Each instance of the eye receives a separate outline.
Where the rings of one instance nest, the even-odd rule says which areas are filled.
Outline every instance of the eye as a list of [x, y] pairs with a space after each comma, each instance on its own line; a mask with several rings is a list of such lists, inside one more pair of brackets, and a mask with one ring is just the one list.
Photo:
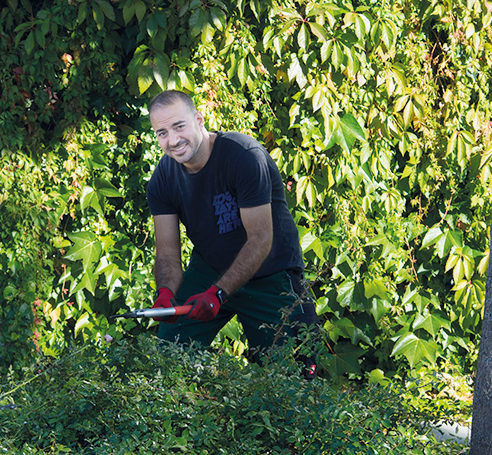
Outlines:
[[161, 131], [157, 133], [157, 137], [159, 138], [163, 138], [168, 134], [165, 131]]

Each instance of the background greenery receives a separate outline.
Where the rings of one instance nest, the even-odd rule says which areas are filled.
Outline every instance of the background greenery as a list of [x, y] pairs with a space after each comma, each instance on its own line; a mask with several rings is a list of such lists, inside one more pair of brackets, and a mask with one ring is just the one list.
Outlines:
[[[1, 57], [0, 140], [0, 372], [12, 371], [43, 355], [59, 356], [73, 340], [98, 341], [108, 334], [118, 340], [129, 334], [152, 331], [151, 322], [108, 321], [108, 315], [152, 305], [153, 232], [145, 198], [145, 186], [160, 155], [148, 122], [146, 107], [151, 96], [168, 87], [192, 92], [211, 129], [233, 129], [252, 134], [265, 144], [283, 172], [289, 204], [298, 225], [310, 283], [324, 327], [321, 366], [329, 376], [361, 377], [363, 373], [404, 374], [428, 364], [470, 373], [477, 356], [488, 253], [488, 227], [491, 221], [492, 97], [491, 4], [476, 0], [299, 1], [253, 0], [245, 1], [63, 0], [46, 1], [10, 0], [0, 10], [0, 53]], [[233, 322], [218, 339], [228, 352], [240, 353], [244, 348], [239, 327]]]

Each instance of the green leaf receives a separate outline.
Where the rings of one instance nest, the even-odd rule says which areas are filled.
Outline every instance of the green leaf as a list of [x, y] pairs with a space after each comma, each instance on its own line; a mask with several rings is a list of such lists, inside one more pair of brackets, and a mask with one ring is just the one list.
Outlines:
[[27, 37], [24, 43], [25, 49], [27, 53], [27, 54], [31, 54], [32, 51], [34, 47], [35, 40], [33, 31], [31, 31], [27, 36]]
[[79, 25], [83, 23], [87, 16], [88, 9], [87, 7], [87, 3], [82, 3], [79, 7], [77, 18], [77, 22]]
[[413, 104], [411, 100], [409, 100], [405, 106], [405, 107], [403, 111], [403, 118], [404, 126], [407, 127], [410, 125], [413, 120], [415, 116], [415, 112]]
[[315, 252], [318, 257], [323, 260], [324, 258], [323, 249], [323, 245], [320, 239], [315, 236], [311, 231], [307, 231], [302, 235], [300, 243], [302, 251], [305, 253], [311, 250]]
[[305, 51], [306, 51], [307, 48], [309, 44], [309, 34], [308, 29], [305, 23], [302, 23], [299, 29], [297, 37], [298, 44], [301, 49]]
[[338, 320], [333, 323], [335, 329], [337, 329], [341, 334], [347, 338], [350, 338], [352, 344], [356, 346], [360, 340], [371, 346], [374, 345], [373, 344], [369, 337], [349, 319], [345, 317], [339, 320]]
[[355, 142], [356, 139], [363, 141], [367, 140], [366, 139], [364, 131], [360, 125], [355, 117], [352, 114], [348, 113], [341, 118], [340, 123], [343, 133], [346, 139], [350, 137], [350, 140]]
[[246, 82], [248, 75], [248, 66], [246, 63], [246, 59], [242, 58], [238, 60], [237, 69], [237, 76], [242, 87], [243, 86], [244, 86]]
[[296, 196], [298, 205], [301, 201], [302, 201], [304, 193], [305, 193], [308, 182], [308, 177], [306, 176], [302, 176], [298, 181], [296, 187]]
[[179, 75], [180, 83], [181, 87], [186, 89], [192, 92], [195, 90], [195, 81], [192, 74], [188, 71], [179, 71]]
[[335, 142], [347, 152], [350, 153], [357, 139], [361, 140], [365, 140], [365, 136], [364, 132], [353, 115], [351, 114], [345, 114], [344, 117], [338, 120], [336, 129], [335, 130]]
[[388, 378], [386, 378], [383, 371], [379, 369], [372, 369], [368, 375], [368, 380], [369, 384], [376, 384], [384, 387], [388, 386], [391, 382]]
[[142, 94], [150, 88], [154, 81], [154, 72], [149, 58], [146, 58], [142, 64], [139, 69], [137, 77], [137, 81], [140, 94]]
[[430, 229], [425, 235], [422, 241], [422, 245], [421, 248], [426, 248], [433, 245], [438, 242], [442, 235], [444, 234], [438, 225], [437, 227]]
[[311, 31], [320, 41], [325, 42], [329, 39], [329, 35], [326, 29], [321, 25], [315, 22], [308, 22], [309, 28], [310, 26]]
[[107, 180], [100, 178], [96, 177], [94, 180], [94, 183], [97, 193], [104, 195], [102, 196], [111, 197], [122, 197], [121, 193], [119, 191], [112, 183]]
[[373, 317], [375, 322], [378, 323], [383, 316], [390, 311], [391, 305], [388, 301], [377, 298], [372, 298], [370, 302], [370, 306], [369, 311]]
[[352, 280], [346, 280], [337, 287], [337, 294], [338, 292], [337, 300], [342, 307], [349, 307], [353, 304], [355, 294], [356, 282]]
[[153, 15], [148, 18], [146, 26], [147, 33], [151, 39], [152, 38], [153, 38], [157, 32], [158, 31], [158, 27], [156, 19], [154, 15]]
[[167, 84], [167, 80], [169, 76], [169, 72], [170, 62], [169, 58], [166, 54], [162, 53], [157, 53], [154, 60], [153, 75], [155, 80], [161, 89], [165, 91]]
[[426, 315], [418, 314], [415, 319], [413, 323], [413, 329], [416, 330], [422, 328], [428, 332], [435, 339], [441, 328], [446, 328], [444, 329], [450, 330], [450, 321], [443, 318], [435, 314], [430, 313]]
[[88, 291], [93, 295], [95, 295], [95, 290], [96, 288], [98, 275], [89, 270], [86, 270], [83, 275], [81, 279], [76, 286], [70, 293], [75, 294], [80, 291], [84, 289]]
[[203, 44], [207, 44], [211, 42], [213, 39], [215, 33], [215, 29], [209, 22], [205, 23], [201, 32], [201, 40]]
[[355, 20], [354, 27], [355, 25], [355, 32], [358, 38], [362, 39], [367, 35], [369, 31], [371, 26], [369, 18], [363, 14], [358, 14]]
[[102, 265], [98, 267], [94, 273], [95, 275], [99, 275], [102, 273], [104, 273], [106, 281], [106, 287], [108, 291], [108, 295], [109, 301], [113, 301], [121, 294], [121, 290], [122, 284], [119, 278], [127, 276], [123, 270], [119, 269], [117, 265], [113, 263], [108, 264], [106, 258], [102, 258], [101, 261]]
[[44, 48], [46, 44], [45, 35], [42, 31], [42, 29], [38, 27], [36, 27], [35, 31], [35, 35], [36, 41], [39, 45], [40, 48]]
[[74, 337], [77, 337], [78, 333], [85, 328], [89, 327], [90, 323], [89, 319], [90, 317], [89, 313], [86, 312], [80, 316], [75, 325], [74, 332]]
[[242, 327], [239, 322], [238, 322], [236, 317], [235, 317], [229, 321], [221, 330], [221, 333], [231, 339], [235, 341], [241, 341], [241, 336], [243, 332]]
[[489, 264], [490, 250], [486, 250], [483, 256], [479, 262], [477, 269], [477, 272], [482, 276], [486, 276], [487, 274], [488, 266]]
[[448, 259], [446, 262], [445, 268], [445, 272], [447, 272], [452, 269], [456, 266], [460, 258], [460, 255], [455, 253], [450, 255], [449, 255]]
[[435, 364], [438, 353], [438, 345], [433, 341], [422, 340], [412, 333], [406, 333], [398, 338], [393, 348], [391, 355], [394, 356], [404, 355], [407, 359], [411, 368], [418, 364], [424, 360], [428, 360], [431, 364]]
[[370, 281], [364, 281], [364, 294], [366, 298], [378, 297], [382, 299], [387, 299], [389, 295], [389, 291], [388, 286], [381, 280], [375, 279]]
[[394, 35], [392, 27], [388, 24], [383, 22], [382, 26], [381, 37], [382, 42], [385, 44], [386, 50], [390, 50], [393, 44], [394, 40]]
[[331, 60], [334, 67], [338, 70], [343, 62], [344, 57], [344, 53], [341, 46], [339, 42], [334, 42], [332, 49], [331, 56]]
[[346, 373], [351, 373], [360, 374], [360, 368], [358, 360], [364, 352], [362, 349], [349, 343], [337, 343], [334, 349], [335, 353], [330, 361], [330, 374], [331, 374], [337, 377], [341, 376]]
[[167, 89], [179, 89], [180, 80], [179, 79], [177, 72], [174, 70], [170, 73], [167, 84]]
[[393, 106], [393, 108], [394, 112], [398, 112], [404, 109], [407, 104], [408, 103], [410, 98], [409, 95], [404, 95], [399, 97], [398, 97]]
[[[162, 10], [158, 10], [153, 13], [153, 17], [154, 17], [159, 27], [164, 28], [168, 27], [167, 26], [167, 17], [164, 11]], [[134, 0], [129, 0], [132, 1]]]
[[82, 189], [80, 201], [81, 209], [84, 213], [88, 207], [94, 208], [98, 213], [102, 215], [103, 211], [101, 206], [97, 192], [91, 187], [86, 186]]
[[97, 2], [105, 16], [112, 21], [115, 21], [115, 14], [112, 6], [108, 1], [104, 0], [97, 0]]
[[127, 1], [123, 7], [123, 18], [126, 26], [129, 23], [135, 14], [135, 3], [131, 0], [127, 0]]
[[448, 141], [446, 149], [446, 153], [447, 155], [451, 155], [455, 152], [458, 136], [458, 132], [456, 131], [454, 131]]
[[202, 31], [202, 30], [209, 21], [208, 11], [199, 8], [194, 10], [190, 17], [189, 22], [190, 33], [192, 37], [198, 36]]
[[101, 30], [104, 28], [104, 15], [102, 11], [97, 4], [93, 4], [92, 8], [93, 16], [94, 19], [96, 23], [98, 29]]
[[333, 47], [333, 41], [329, 40], [331, 41], [326, 41], [321, 47], [320, 51], [321, 61], [322, 63], [326, 62], [331, 55]]
[[146, 12], [146, 7], [145, 3], [141, 0], [137, 0], [134, 5], [134, 8], [135, 14], [139, 23], [143, 20], [144, 17]]
[[458, 247], [463, 247], [463, 232], [460, 230], [449, 230], [447, 234], [451, 243], [455, 246]]
[[448, 231], [439, 238], [436, 244], [435, 250], [439, 257], [440, 258], [444, 258], [449, 252], [453, 244], [451, 236], [449, 235], [449, 231]]
[[84, 271], [86, 271], [91, 264], [96, 262], [99, 260], [102, 249], [101, 243], [93, 233], [85, 231], [84, 232], [72, 233], [67, 235], [74, 244], [68, 251], [65, 258], [71, 261], [82, 260]]
[[306, 185], [306, 187], [305, 194], [310, 208], [314, 207], [316, 198], [316, 190], [314, 185], [311, 179], [309, 179]]
[[306, 77], [304, 74], [303, 69], [296, 55], [293, 55], [291, 63], [287, 71], [289, 82], [295, 79], [298, 84], [301, 89], [306, 85], [307, 81]]
[[260, 0], [250, 0], [250, 7], [255, 16], [258, 21], [260, 20], [261, 7]]
[[166, 39], [167, 37], [165, 29], [161, 28], [159, 28], [156, 33], [151, 39], [151, 46], [156, 53], [162, 53], [164, 50], [166, 43]]
[[227, 20], [225, 12], [221, 10], [222, 9], [216, 7], [212, 7], [210, 10], [210, 16], [214, 27], [220, 31], [224, 30], [226, 26]]

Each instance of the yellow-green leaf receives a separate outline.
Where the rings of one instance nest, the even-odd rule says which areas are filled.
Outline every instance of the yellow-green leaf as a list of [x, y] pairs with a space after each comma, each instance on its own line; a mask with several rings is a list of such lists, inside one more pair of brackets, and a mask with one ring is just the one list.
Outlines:
[[325, 28], [321, 25], [315, 22], [310, 22], [308, 23], [312, 33], [321, 41], [325, 42], [327, 41], [329, 37], [328, 33]]
[[90, 317], [88, 313], [86, 311], [77, 321], [75, 325], [74, 332], [74, 337], [78, 337], [77, 336], [81, 329], [82, 330], [90, 325], [89, 317]]
[[297, 37], [298, 44], [299, 46], [302, 50], [306, 51], [307, 48], [309, 44], [309, 35], [307, 27], [305, 23], [302, 23], [299, 29]]

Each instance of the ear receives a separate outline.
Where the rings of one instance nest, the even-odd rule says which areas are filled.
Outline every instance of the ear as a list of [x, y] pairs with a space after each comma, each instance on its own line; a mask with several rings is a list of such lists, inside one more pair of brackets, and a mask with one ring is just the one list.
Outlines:
[[197, 111], [195, 115], [195, 117], [198, 123], [201, 128], [204, 126], [204, 117], [202, 113], [198, 111]]

